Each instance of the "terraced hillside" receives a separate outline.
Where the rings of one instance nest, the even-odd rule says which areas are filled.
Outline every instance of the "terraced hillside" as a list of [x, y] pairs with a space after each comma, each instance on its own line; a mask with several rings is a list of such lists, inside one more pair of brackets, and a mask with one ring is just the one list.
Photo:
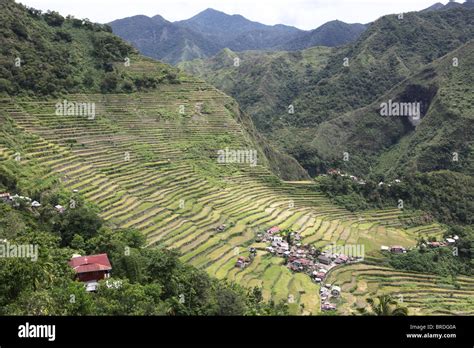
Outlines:
[[[55, 105], [59, 100], [1, 99], [2, 122], [11, 123], [12, 129], [23, 132], [29, 140], [20, 148], [9, 148], [4, 141], [0, 149], [1, 160], [12, 160], [17, 154], [21, 155], [20, 165], [28, 166], [29, 162], [41, 163], [46, 170], [41, 180], [47, 180], [59, 174], [64, 185], [99, 206], [102, 217], [117, 226], [135, 228], [147, 235], [149, 247], [161, 246], [178, 249], [182, 254], [182, 259], [219, 278], [231, 279], [247, 286], [261, 285], [266, 298], [289, 300], [293, 313], [317, 313], [319, 309], [318, 287], [305, 274], [295, 274], [282, 265], [283, 259], [272, 256], [265, 251], [265, 245], [254, 243], [257, 231], [276, 225], [301, 232], [305, 242], [321, 246], [335, 242], [364, 243], [368, 252], [379, 249], [381, 244], [414, 246], [417, 232], [401, 228], [402, 215], [400, 211], [370, 212], [358, 216], [332, 205], [311, 182], [299, 184], [280, 181], [269, 171], [262, 153], [256, 166], [245, 164], [218, 164], [217, 149], [256, 149], [249, 134], [238, 121], [239, 113], [234, 100], [202, 82], [190, 80], [177, 85], [164, 85], [155, 92], [111, 95], [68, 95], [65, 100], [96, 103], [95, 118], [57, 115]], [[246, 256], [251, 245], [259, 249], [253, 264], [243, 270], [234, 267], [237, 256]], [[223, 224], [228, 227], [222, 232], [216, 232], [216, 227]]]
[[327, 281], [335, 281], [342, 287], [342, 304], [339, 308], [340, 312], [344, 314], [356, 313], [356, 309], [367, 305], [365, 299], [388, 293], [395, 297], [401, 303], [409, 308], [409, 314], [414, 315], [418, 314], [433, 315], [474, 315], [474, 279], [467, 277], [445, 278], [438, 276], [397, 270], [365, 264], [359, 264], [337, 269], [331, 274]]

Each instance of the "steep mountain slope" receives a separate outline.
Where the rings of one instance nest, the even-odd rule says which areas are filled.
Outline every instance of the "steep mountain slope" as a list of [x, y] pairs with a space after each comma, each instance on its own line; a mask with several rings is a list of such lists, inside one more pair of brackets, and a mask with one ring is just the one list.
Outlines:
[[[3, 3], [1, 35], [2, 49], [0, 53], [0, 61], [5, 63], [0, 67], [0, 95], [51, 95], [55, 96], [67, 93], [79, 93], [83, 92], [94, 93], [128, 93], [151, 90], [162, 84], [179, 84], [183, 76], [178, 70], [162, 63], [139, 56], [135, 49], [111, 33], [109, 27], [72, 18], [66, 19], [54, 12], [44, 15], [33, 9], [26, 10], [9, 2]], [[271, 158], [271, 162], [266, 161], [262, 155], [262, 160], [283, 178], [291, 180], [308, 179], [307, 174], [295, 160], [271, 147], [255, 130], [252, 121], [245, 115], [239, 113], [239, 118], [258, 147]], [[153, 21], [166, 23], [163, 19], [155, 18]], [[137, 65], [141, 69], [133, 69]]]
[[318, 28], [306, 33], [301, 33], [288, 42], [278, 47], [279, 50], [290, 50], [288, 51], [301, 50], [309, 47], [320, 46], [334, 47], [356, 41], [367, 28], [364, 24], [349, 24], [336, 20], [324, 24]]
[[212, 9], [208, 9], [187, 20], [179, 21], [172, 23], [165, 21], [160, 17], [155, 26], [155, 17], [138, 16], [117, 20], [110, 23], [115, 33], [134, 45], [141, 53], [151, 57], [175, 64], [181, 61], [186, 61], [198, 58], [208, 58], [224, 48], [228, 48], [235, 51], [256, 50], [296, 50], [320, 45], [327, 46], [336, 46], [356, 40], [366, 28], [363, 24], [348, 24], [338, 21], [330, 22], [312, 31], [305, 31], [285, 25], [277, 25], [271, 26], [251, 21], [239, 15], [229, 15]]
[[124, 74], [119, 76], [113, 64], [125, 64], [127, 57], [132, 64], [137, 61], [145, 61], [135, 49], [112, 34], [110, 27], [72, 18], [66, 19], [54, 12], [42, 16], [40, 12], [33, 9], [27, 11], [12, 5], [10, 1], [2, 1], [0, 5], [1, 12], [0, 43], [0, 93], [19, 94], [26, 95], [30, 93], [47, 95], [69, 92], [91, 91], [96, 92], [129, 92], [139, 89], [146, 89], [160, 83], [174, 83], [177, 78], [177, 70], [162, 63], [156, 63], [154, 68], [146, 77], [128, 74], [125, 70]]
[[[474, 175], [474, 144], [472, 136], [474, 132], [474, 101], [472, 97], [474, 76], [474, 40], [465, 45], [422, 69], [423, 70], [403, 82], [368, 106], [322, 123], [315, 133], [313, 145], [321, 151], [322, 159], [337, 164], [350, 172], [364, 173], [364, 168], [373, 166], [375, 170], [392, 177], [418, 171], [427, 172], [448, 169], [470, 175]], [[381, 105], [390, 101], [402, 103], [421, 103], [421, 120], [415, 124], [407, 117], [381, 117]], [[351, 154], [351, 161], [343, 162], [340, 155], [345, 152]], [[454, 59], [459, 59], [461, 63], [453, 67]], [[458, 159], [453, 160], [455, 152]]]
[[[284, 111], [303, 90], [305, 85], [310, 82], [311, 76], [320, 72], [326, 65], [333, 49], [324, 47], [315, 47], [299, 52], [256, 52], [252, 51], [240, 52], [234, 52], [228, 49], [224, 49], [217, 55], [210, 59], [179, 63], [178, 67], [195, 76], [200, 76], [220, 89], [230, 95], [238, 96], [240, 106], [253, 116], [254, 123], [258, 129], [271, 129], [275, 122], [282, 122], [274, 119], [276, 109]], [[235, 58], [239, 58], [239, 67], [234, 67]]]
[[[229, 68], [219, 68], [212, 59], [204, 62], [198, 61], [182, 65], [187, 71], [198, 74], [235, 97], [254, 118], [258, 127], [276, 144], [294, 156], [313, 174], [325, 171], [332, 166], [339, 165], [342, 160], [342, 151], [337, 157], [331, 156], [331, 161], [325, 154], [327, 147], [319, 148], [321, 144], [314, 136], [321, 124], [344, 113], [367, 106], [395, 86], [427, 64], [464, 44], [474, 37], [473, 11], [464, 6], [456, 9], [423, 13], [407, 13], [402, 20], [395, 16], [385, 16], [373, 23], [356, 43], [333, 50], [323, 68], [315, 71], [309, 70], [295, 81], [292, 72], [296, 69], [289, 66], [285, 67], [286, 73], [267, 69], [265, 64], [254, 64], [251, 69], [242, 64], [232, 78], [227, 78]], [[254, 76], [261, 76], [269, 85], [265, 88], [280, 93], [271, 100], [259, 98], [252, 100], [246, 96], [259, 94], [260, 84], [250, 85], [245, 82]], [[358, 130], [353, 123], [344, 127], [348, 134], [356, 134]], [[294, 113], [288, 113], [288, 105], [294, 106]], [[259, 59], [264, 61], [268, 55], [262, 54]], [[366, 173], [370, 167], [364, 166], [361, 171]], [[247, 86], [245, 90], [239, 89], [241, 85]], [[305, 60], [300, 58], [297, 65]]]
[[145, 16], [136, 16], [117, 20], [110, 23], [114, 33], [132, 44], [144, 55], [164, 61], [173, 63], [184, 60], [205, 57], [217, 53], [220, 47], [217, 43], [195, 31], [179, 26], [165, 20], [161, 16], [156, 16], [152, 18]]
[[429, 12], [443, 9], [446, 6], [442, 3], [439, 2], [435, 4], [419, 12]]

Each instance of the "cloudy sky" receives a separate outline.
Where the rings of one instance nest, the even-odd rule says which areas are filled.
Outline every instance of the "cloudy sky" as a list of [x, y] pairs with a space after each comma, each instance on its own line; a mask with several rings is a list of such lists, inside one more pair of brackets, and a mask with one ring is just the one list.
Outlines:
[[[159, 14], [171, 21], [187, 19], [207, 8], [213, 8], [229, 14], [240, 14], [249, 19], [271, 25], [280, 23], [295, 26], [302, 29], [313, 29], [328, 21], [337, 19], [349, 23], [366, 23], [374, 20], [383, 15], [388, 14], [420, 10], [440, 1], [438, 0], [16, 0], [19, 2], [31, 7], [44, 10], [55, 10], [64, 15], [71, 14], [78, 18], [87, 18], [95, 22], [106, 23], [116, 19], [142, 14], [152, 16]], [[445, 4], [447, 0], [440, 0]]]

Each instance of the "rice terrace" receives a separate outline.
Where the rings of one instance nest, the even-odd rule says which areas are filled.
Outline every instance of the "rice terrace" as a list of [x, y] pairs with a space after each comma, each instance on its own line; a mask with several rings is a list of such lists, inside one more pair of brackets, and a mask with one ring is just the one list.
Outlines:
[[[402, 22], [398, 14], [387, 14], [367, 24], [330, 23], [323, 32], [268, 26], [210, 9], [188, 20], [170, 22], [160, 17], [137, 16], [100, 24], [51, 11], [42, 11], [8, 0], [1, 4], [0, 137], [0, 244], [0, 276], [5, 285], [0, 286], [1, 315], [352, 315], [474, 316], [474, 174], [473, 109], [474, 19], [472, 1], [405, 13]], [[9, 246], [38, 246], [37, 262], [9, 253]], [[383, 314], [376, 308], [386, 300]]]

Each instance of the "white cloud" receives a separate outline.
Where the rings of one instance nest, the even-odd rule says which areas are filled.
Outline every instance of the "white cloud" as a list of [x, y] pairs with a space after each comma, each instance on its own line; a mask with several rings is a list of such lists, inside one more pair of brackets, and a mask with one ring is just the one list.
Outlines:
[[141, 14], [152, 16], [159, 14], [171, 21], [187, 19], [207, 8], [213, 8], [231, 14], [240, 14], [249, 19], [267, 24], [283, 24], [292, 25], [302, 29], [313, 29], [328, 21], [338, 19], [350, 23], [367, 23], [374, 20], [383, 15], [388, 14], [420, 10], [433, 4], [437, 0], [19, 0], [22, 4], [44, 10], [55, 10], [64, 15], [71, 14], [78, 18], [88, 18], [93, 21], [104, 23], [121, 18]]

